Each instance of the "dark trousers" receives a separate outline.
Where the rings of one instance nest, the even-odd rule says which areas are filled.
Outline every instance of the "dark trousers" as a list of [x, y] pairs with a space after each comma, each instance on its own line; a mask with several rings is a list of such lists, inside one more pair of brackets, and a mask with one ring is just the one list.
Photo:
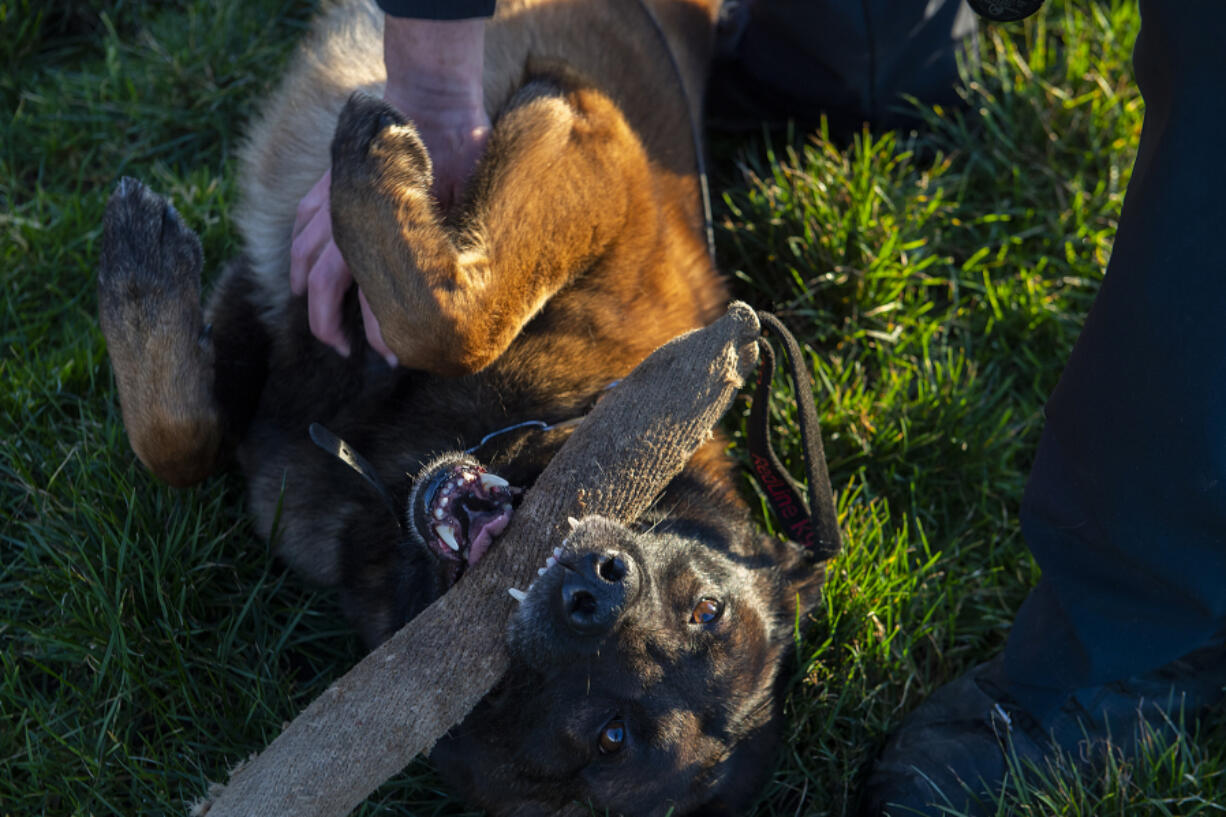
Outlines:
[[[1022, 532], [1044, 575], [1017, 615], [1006, 649], [1005, 670], [1014, 696], [1035, 714], [1044, 715], [1067, 691], [1143, 673], [1226, 636], [1226, 201], [1226, 61], [1226, 3], [1221, 0], [1141, 0], [1143, 27], [1133, 59], [1146, 107], [1144, 131], [1104, 283], [1046, 411], [1046, 423], [1021, 509]], [[725, 125], [814, 121], [824, 112], [853, 129], [865, 120], [877, 127], [895, 127], [899, 92], [929, 103], [948, 100], [956, 77], [954, 53], [969, 28], [966, 8], [953, 0], [918, 3], [793, 0], [758, 0], [747, 5], [712, 80], [707, 109]]]
[[1046, 422], [1021, 509], [1022, 532], [1044, 575], [1019, 612], [1007, 644], [1004, 667], [1016, 698], [1037, 714], [1057, 700], [1050, 688], [1072, 689], [1141, 674], [1222, 637], [1226, 607], [1226, 182], [1223, 136], [1226, 129], [1226, 4], [1219, 0], [1141, 0], [1142, 31], [1134, 52], [1135, 71], [1146, 105], [1142, 137], [1105, 280], [1046, 411]]
[[722, 130], [759, 130], [763, 125], [780, 126], [791, 120], [812, 127], [825, 115], [836, 139], [851, 136], [866, 122], [875, 128], [911, 127], [920, 124], [913, 105], [905, 97], [948, 107], [959, 105], [957, 59], [962, 43], [976, 32], [976, 17], [960, 0], [725, 0], [718, 49], [707, 96], [707, 124]]

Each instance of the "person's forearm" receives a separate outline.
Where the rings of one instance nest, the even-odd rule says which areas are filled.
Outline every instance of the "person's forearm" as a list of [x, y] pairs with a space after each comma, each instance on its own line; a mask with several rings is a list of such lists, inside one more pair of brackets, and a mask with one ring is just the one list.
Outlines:
[[384, 98], [401, 110], [420, 113], [478, 109], [483, 105], [482, 82], [485, 20], [481, 18], [439, 21], [387, 16], [385, 24], [384, 41], [384, 58], [388, 76]]

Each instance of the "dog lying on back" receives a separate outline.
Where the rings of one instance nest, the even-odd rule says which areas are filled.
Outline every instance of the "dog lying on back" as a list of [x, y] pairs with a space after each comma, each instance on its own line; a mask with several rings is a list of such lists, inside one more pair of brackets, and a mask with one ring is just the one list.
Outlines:
[[[429, 197], [431, 161], [410, 123], [375, 98], [382, 85], [381, 16], [367, 3], [345, 2], [320, 19], [250, 136], [240, 170], [245, 253], [222, 272], [205, 310], [200, 305], [201, 244], [167, 201], [133, 180], [123, 180], [107, 203], [98, 300], [129, 440], [152, 473], [174, 485], [191, 485], [237, 459], [248, 480], [250, 505], [262, 536], [277, 530], [277, 555], [314, 584], [338, 587], [345, 613], [370, 646], [378, 644], [442, 593], [489, 548], [510, 519], [516, 500], [603, 391], [662, 343], [719, 315], [728, 296], [706, 252], [691, 126], [712, 41], [716, 0], [593, 3], [503, 0], [487, 31], [485, 96], [495, 126], [458, 218], [443, 222]], [[502, 682], [432, 753], [438, 769], [474, 803], [497, 814], [672, 814], [735, 812], [749, 804], [771, 768], [779, 729], [780, 670], [792, 648], [795, 622], [816, 603], [823, 574], [796, 546], [761, 535], [737, 494], [730, 465], [714, 441], [699, 452], [633, 529], [596, 518], [582, 520], [524, 597], [507, 635], [512, 667]], [[352, 356], [345, 360], [311, 336], [304, 300], [288, 292], [289, 243], [297, 202], [331, 164], [334, 236], [402, 366], [392, 369], [365, 346], [355, 297], [345, 304]], [[321, 424], [365, 460], [373, 486], [311, 440], [311, 424]]]

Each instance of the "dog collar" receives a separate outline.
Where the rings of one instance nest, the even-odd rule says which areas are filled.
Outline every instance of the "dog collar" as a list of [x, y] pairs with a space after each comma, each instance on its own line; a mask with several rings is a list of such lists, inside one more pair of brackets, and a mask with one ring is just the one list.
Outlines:
[[504, 434], [526, 428], [533, 428], [540, 431], [562, 430], [576, 427], [585, 419], [595, 405], [613, 388], [622, 381], [618, 379], [607, 384], [592, 402], [587, 411], [580, 415], [554, 423], [548, 423], [542, 420], [529, 420], [518, 422], [491, 432], [483, 436], [477, 444], [465, 450], [466, 454], [473, 455], [490, 441]]

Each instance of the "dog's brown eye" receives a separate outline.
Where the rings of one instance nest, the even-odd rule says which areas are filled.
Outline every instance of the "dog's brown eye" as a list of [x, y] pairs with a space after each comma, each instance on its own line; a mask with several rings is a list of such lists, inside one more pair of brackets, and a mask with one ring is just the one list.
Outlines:
[[691, 614], [691, 622], [697, 624], [708, 624], [718, 619], [722, 614], [724, 607], [723, 603], [717, 599], [707, 598], [703, 598], [698, 603], [693, 610]]
[[604, 754], [612, 754], [621, 750], [625, 741], [625, 729], [624, 722], [619, 718], [614, 718], [603, 727], [598, 740], [599, 749]]

